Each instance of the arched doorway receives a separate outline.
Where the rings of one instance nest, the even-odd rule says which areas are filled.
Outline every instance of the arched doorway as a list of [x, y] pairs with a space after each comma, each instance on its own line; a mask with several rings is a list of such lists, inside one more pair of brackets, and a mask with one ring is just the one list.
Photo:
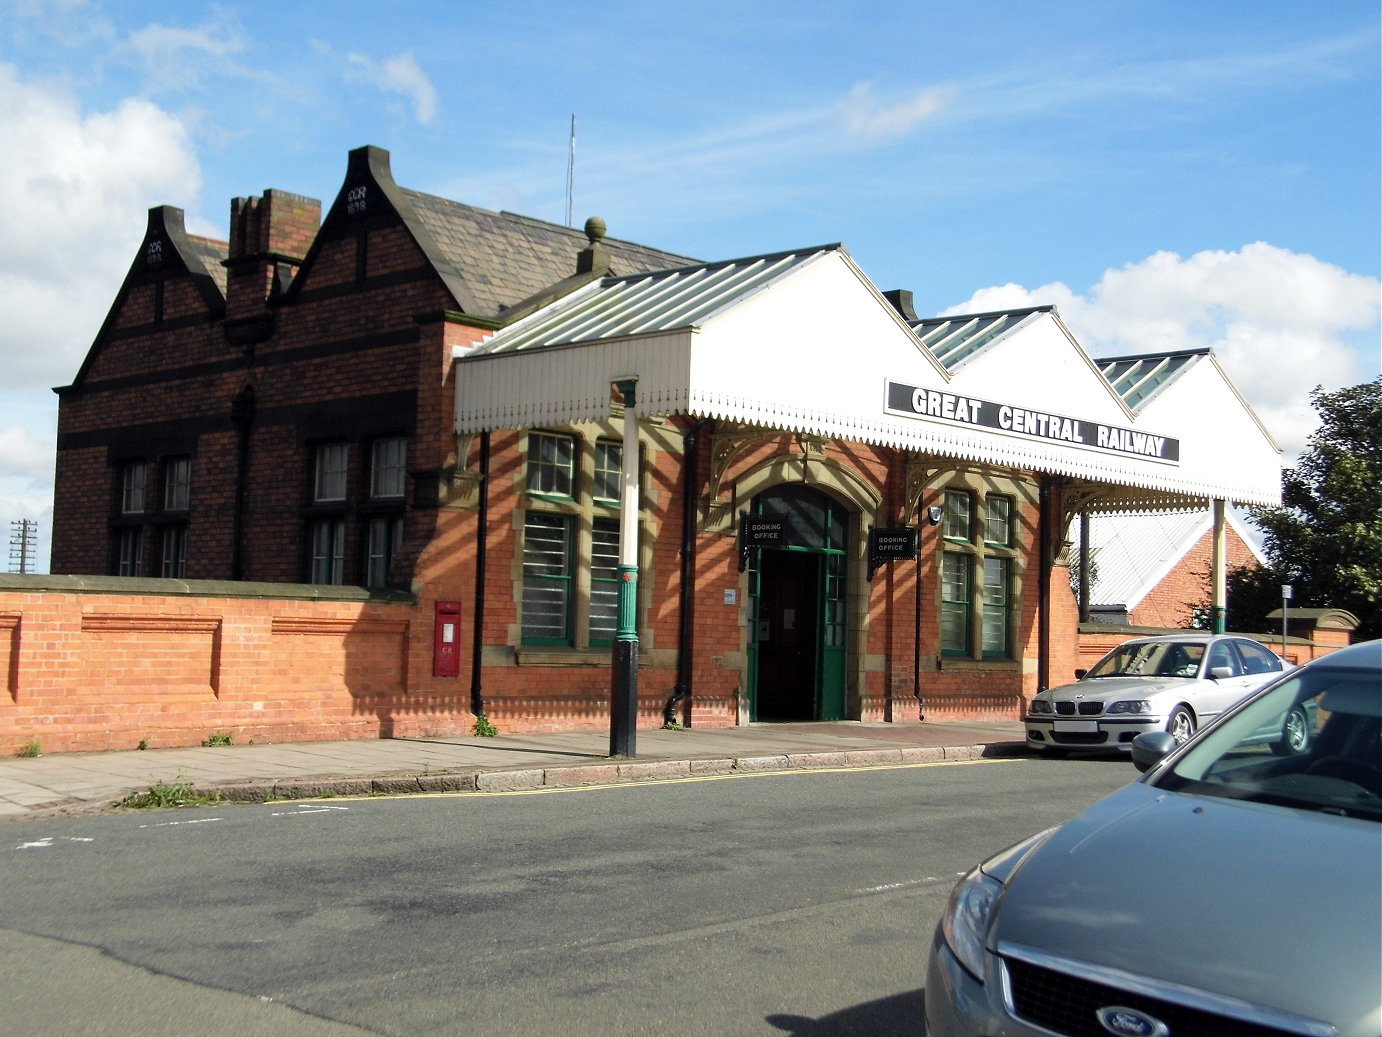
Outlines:
[[750, 719], [757, 721], [843, 720], [845, 713], [846, 623], [846, 561], [848, 549], [848, 514], [842, 505], [817, 489], [797, 484], [776, 487], [753, 498], [753, 515], [783, 519], [782, 547], [757, 549], [750, 560], [749, 581], [750, 611], [748, 663]]

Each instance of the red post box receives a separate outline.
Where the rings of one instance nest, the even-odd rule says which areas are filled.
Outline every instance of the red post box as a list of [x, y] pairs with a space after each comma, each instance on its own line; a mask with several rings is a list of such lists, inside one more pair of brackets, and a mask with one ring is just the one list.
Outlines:
[[455, 601], [436, 601], [434, 608], [434, 652], [433, 675], [439, 677], [454, 677], [459, 675], [460, 669], [460, 603]]

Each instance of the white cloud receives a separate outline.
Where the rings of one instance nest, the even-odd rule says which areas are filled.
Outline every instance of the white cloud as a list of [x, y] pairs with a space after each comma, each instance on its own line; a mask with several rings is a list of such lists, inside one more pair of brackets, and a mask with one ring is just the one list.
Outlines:
[[1289, 465], [1302, 450], [1318, 422], [1307, 395], [1317, 385], [1332, 389], [1376, 378], [1378, 328], [1382, 313], [1382, 287], [1376, 278], [1353, 274], [1313, 257], [1259, 242], [1233, 252], [1205, 251], [1186, 258], [1167, 251], [1107, 273], [1084, 296], [1056, 282], [1033, 289], [1013, 284], [982, 289], [947, 313], [970, 312], [1053, 303], [1082, 344], [1095, 356], [1160, 352], [1209, 347], [1281, 446]]
[[[56, 412], [56, 398], [42, 398], [33, 393], [16, 393], [0, 390], [0, 411], [10, 423], [0, 429], [0, 534], [7, 546], [15, 532], [13, 523], [25, 519], [38, 522], [33, 555], [27, 561], [27, 572], [47, 572], [50, 552]], [[6, 555], [0, 571], [17, 568], [17, 560]]]
[[6, 474], [13, 477], [41, 480], [51, 479], [54, 465], [54, 436], [51, 431], [40, 438], [33, 430], [16, 424], [0, 428], [0, 457], [4, 457]]
[[58, 90], [21, 81], [13, 67], [0, 63], [0, 138], [25, 161], [0, 164], [0, 295], [0, 360], [5, 364], [7, 388], [46, 388], [71, 381], [135, 254], [151, 205], [194, 199], [201, 187], [200, 169], [185, 130], [178, 120], [146, 101], [127, 99], [108, 112], [83, 112], [71, 98]]
[[885, 104], [874, 98], [871, 84], [861, 83], [855, 85], [846, 101], [842, 105], [842, 112], [846, 128], [852, 135], [870, 140], [903, 135], [920, 123], [934, 116], [954, 98], [954, 90], [947, 87], [935, 87], [924, 89], [899, 102]]
[[417, 120], [424, 124], [429, 124], [435, 119], [438, 108], [438, 93], [413, 56], [407, 53], [393, 56], [381, 62], [353, 52], [346, 57], [357, 71], [356, 78], [366, 81], [386, 92], [401, 94], [411, 100]]
[[0, 164], [0, 329], [0, 359], [5, 375], [0, 410], [8, 422], [0, 431], [0, 531], [8, 534], [8, 521], [32, 517], [40, 522], [42, 569], [46, 571], [51, 510], [56, 405], [49, 388], [72, 382], [138, 249], [150, 206], [166, 203], [185, 205], [201, 191], [200, 168], [182, 123], [147, 100], [125, 99], [109, 111], [85, 112], [62, 90], [22, 79], [14, 67], [0, 62], [0, 139], [18, 160]]

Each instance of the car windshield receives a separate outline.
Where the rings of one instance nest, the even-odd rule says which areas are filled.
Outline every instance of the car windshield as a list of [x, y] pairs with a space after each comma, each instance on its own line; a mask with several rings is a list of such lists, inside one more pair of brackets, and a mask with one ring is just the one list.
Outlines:
[[1206, 730], [1171, 767], [1149, 779], [1159, 787], [1196, 794], [1275, 804], [1382, 821], [1382, 682], [1376, 669], [1306, 668], [1279, 679], [1219, 724]]
[[1195, 677], [1206, 646], [1204, 642], [1132, 642], [1121, 646], [1099, 661], [1087, 674], [1087, 678], [1139, 676], [1148, 677]]

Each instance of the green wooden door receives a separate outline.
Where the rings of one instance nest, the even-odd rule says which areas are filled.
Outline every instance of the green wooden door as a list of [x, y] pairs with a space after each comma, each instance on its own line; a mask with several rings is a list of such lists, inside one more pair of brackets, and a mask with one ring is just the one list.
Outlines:
[[792, 484], [759, 495], [753, 503], [753, 514], [785, 519], [784, 543], [778, 548], [755, 550], [750, 558], [749, 585], [748, 685], [751, 720], [844, 720], [847, 648], [847, 512], [822, 492]]
[[821, 720], [839, 720], [845, 717], [846, 624], [846, 599], [845, 558], [842, 553], [827, 552], [822, 559], [821, 572], [822, 586], [819, 598], [821, 610], [820, 622], [819, 707]]

